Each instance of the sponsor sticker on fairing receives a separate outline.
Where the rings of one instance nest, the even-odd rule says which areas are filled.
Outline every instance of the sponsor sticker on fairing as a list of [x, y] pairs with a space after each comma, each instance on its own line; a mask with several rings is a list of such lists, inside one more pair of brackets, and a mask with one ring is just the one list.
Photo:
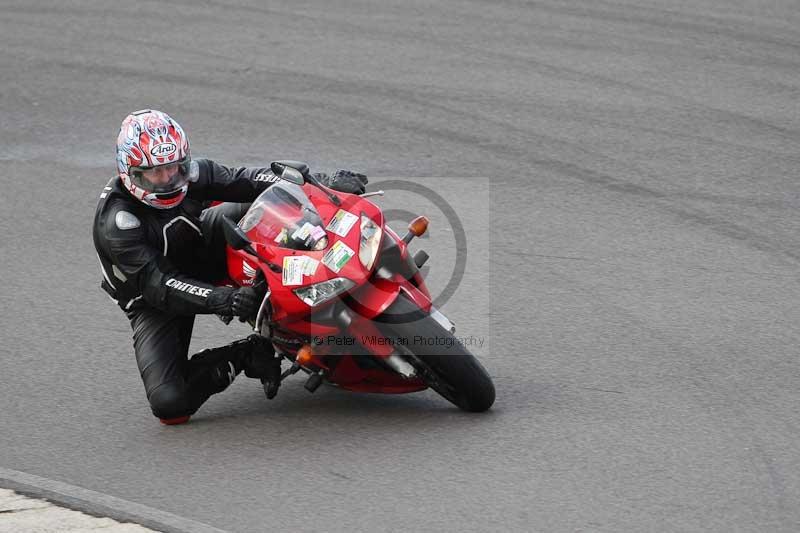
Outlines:
[[354, 251], [342, 242], [338, 241], [324, 254], [322, 261], [323, 264], [334, 272], [338, 273], [341, 269], [354, 255]]
[[284, 286], [294, 286], [301, 285], [303, 281], [303, 273], [305, 269], [306, 261], [306, 256], [286, 256], [283, 261], [282, 276], [282, 282]]
[[301, 241], [305, 241], [311, 233], [311, 228], [313, 227], [309, 222], [305, 222], [303, 225], [292, 233], [292, 239]]
[[340, 209], [337, 212], [327, 225], [326, 229], [342, 237], [345, 237], [358, 219], [357, 216], [344, 210]]
[[282, 228], [280, 232], [276, 237], [273, 241], [280, 244], [287, 242], [288, 240], [288, 234], [286, 228]]
[[326, 236], [325, 230], [320, 226], [314, 225], [312, 229], [310, 234], [312, 238], [316, 241], [320, 239], [325, 236]]
[[319, 240], [323, 236], [325, 236], [325, 231], [320, 226], [314, 225], [306, 221], [302, 226], [293, 232], [291, 236], [293, 240], [305, 242], [308, 242], [309, 237], [315, 241]]
[[320, 262], [310, 257], [306, 257], [306, 262], [304, 267], [303, 274], [307, 276], [311, 276], [315, 274], [319, 263]]
[[283, 285], [288, 286], [294, 286], [303, 284], [303, 276], [310, 276], [315, 274], [319, 263], [319, 261], [307, 256], [286, 256], [283, 262]]

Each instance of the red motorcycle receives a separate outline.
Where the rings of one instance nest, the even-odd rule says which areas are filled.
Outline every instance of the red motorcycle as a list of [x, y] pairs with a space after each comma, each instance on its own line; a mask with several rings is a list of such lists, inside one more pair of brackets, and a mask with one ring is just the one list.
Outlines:
[[228, 269], [231, 280], [241, 286], [266, 283], [267, 291], [255, 320], [250, 322], [256, 332], [270, 339], [279, 358], [285, 358], [293, 364], [276, 381], [263, 383], [268, 398], [274, 397], [282, 380], [302, 370], [308, 375], [305, 388], [313, 393], [323, 381], [350, 391], [399, 394], [432, 389], [463, 410], [478, 412], [490, 409], [496, 397], [493, 382], [484, 368], [454, 335], [454, 325], [432, 305], [430, 293], [419, 270], [429, 257], [423, 250], [412, 257], [407, 247], [411, 239], [426, 233], [428, 220], [420, 216], [410, 224], [408, 233], [402, 238], [385, 224], [382, 211], [365, 197], [380, 193], [368, 193], [360, 196], [333, 191], [319, 183], [304, 163], [289, 161], [272, 162], [271, 169], [280, 179], [258, 197], [238, 224], [225, 220], [225, 234], [228, 245]]

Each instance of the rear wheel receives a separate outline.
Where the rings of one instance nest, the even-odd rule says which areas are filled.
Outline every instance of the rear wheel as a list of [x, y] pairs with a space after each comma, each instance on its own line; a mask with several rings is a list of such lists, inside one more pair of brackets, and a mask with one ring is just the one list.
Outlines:
[[495, 388], [489, 375], [478, 361], [454, 335], [404, 297], [400, 296], [377, 320], [377, 325], [383, 334], [392, 340], [398, 352], [412, 364], [429, 387], [463, 410], [474, 412], [487, 411], [495, 401]]

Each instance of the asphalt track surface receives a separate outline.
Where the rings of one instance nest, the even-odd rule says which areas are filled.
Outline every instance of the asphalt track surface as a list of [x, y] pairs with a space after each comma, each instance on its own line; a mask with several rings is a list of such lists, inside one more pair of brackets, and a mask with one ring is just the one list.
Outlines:
[[[315, 530], [791, 531], [800, 530], [800, 373], [798, 366], [800, 307], [800, 186], [800, 10], [794, 1], [415, 1], [297, 1], [64, 2], [4, 1], [0, 2], [0, 320], [0, 467], [69, 484], [228, 531]], [[487, 339], [479, 354], [498, 386], [497, 405], [486, 415], [463, 414], [430, 392], [400, 397], [356, 395], [323, 388], [312, 396], [294, 379], [271, 404], [264, 401], [258, 383], [243, 379], [204, 406], [188, 426], [164, 428], [150, 415], [132, 355], [129, 324], [98, 288], [100, 275], [89, 232], [97, 197], [113, 169], [113, 141], [125, 114], [143, 106], [165, 109], [188, 129], [195, 153], [233, 165], [288, 157], [306, 160], [317, 169], [354, 168], [376, 177], [465, 177], [437, 188], [470, 225], [467, 275], [443, 309], [459, 326], [459, 333]], [[247, 332], [205, 316], [196, 323], [195, 349], [221, 344]], [[433, 212], [431, 284], [440, 289], [449, 279], [435, 261], [454, 252]], [[420, 211], [389, 196], [384, 206]]]

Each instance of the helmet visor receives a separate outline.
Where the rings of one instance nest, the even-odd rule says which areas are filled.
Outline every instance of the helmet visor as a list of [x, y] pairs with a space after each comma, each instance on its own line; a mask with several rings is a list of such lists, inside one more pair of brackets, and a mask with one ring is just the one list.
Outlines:
[[177, 191], [186, 185], [190, 178], [189, 174], [190, 162], [187, 158], [178, 162], [173, 162], [153, 167], [131, 167], [129, 175], [136, 186], [150, 193], [171, 193]]

